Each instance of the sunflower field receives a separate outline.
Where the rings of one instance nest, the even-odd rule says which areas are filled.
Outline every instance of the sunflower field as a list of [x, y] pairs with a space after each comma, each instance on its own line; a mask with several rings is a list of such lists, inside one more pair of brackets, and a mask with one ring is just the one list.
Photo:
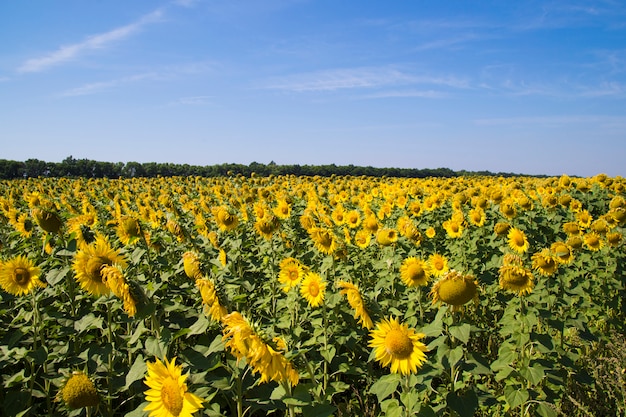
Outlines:
[[0, 181], [0, 415], [13, 416], [355, 416], [577, 416], [626, 414], [625, 270], [626, 180], [600, 175], [588, 178], [478, 177], [412, 179], [361, 177], [250, 176], [107, 179], [44, 178]]

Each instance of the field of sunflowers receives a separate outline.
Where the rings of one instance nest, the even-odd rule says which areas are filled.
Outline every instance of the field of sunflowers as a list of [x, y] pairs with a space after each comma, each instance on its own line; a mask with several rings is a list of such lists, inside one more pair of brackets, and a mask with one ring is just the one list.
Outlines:
[[412, 179], [407, 178], [271, 176], [104, 179], [44, 178], [0, 181], [0, 416], [315, 416], [555, 416], [622, 415], [626, 414], [625, 271], [626, 180], [599, 175], [590, 178], [472, 177]]

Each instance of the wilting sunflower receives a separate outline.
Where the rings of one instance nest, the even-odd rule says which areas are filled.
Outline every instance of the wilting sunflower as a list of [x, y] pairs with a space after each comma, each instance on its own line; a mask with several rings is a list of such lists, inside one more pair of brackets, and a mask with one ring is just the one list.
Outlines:
[[254, 229], [259, 235], [268, 240], [272, 238], [273, 233], [280, 227], [280, 224], [276, 217], [272, 215], [266, 215], [265, 217], [257, 219], [254, 224]]
[[450, 270], [434, 284], [430, 292], [432, 299], [432, 303], [435, 304], [442, 302], [451, 305], [453, 310], [459, 310], [461, 307], [472, 299], [477, 300], [478, 292], [478, 283], [472, 275], [466, 274], [462, 274], [454, 270]]
[[532, 265], [533, 269], [537, 270], [540, 274], [544, 276], [548, 276], [552, 275], [557, 271], [558, 267], [558, 262], [555, 257], [550, 251], [549, 249], [545, 248], [543, 250], [537, 253], [533, 254], [532, 259]]
[[610, 247], [617, 247], [622, 242], [623, 238], [622, 234], [618, 232], [610, 232], [606, 234], [606, 240]]
[[219, 297], [214, 282], [207, 278], [197, 278], [195, 284], [201, 295], [202, 303], [205, 307], [206, 313], [214, 320], [218, 322], [226, 315], [228, 314], [228, 310], [220, 304]]
[[569, 235], [576, 235], [580, 233], [580, 228], [577, 222], [567, 222], [562, 225], [562, 227], [563, 231]]
[[137, 313], [137, 302], [131, 292], [130, 287], [121, 270], [116, 266], [108, 266], [106, 265], [101, 268], [101, 274], [103, 281], [106, 285], [114, 294], [116, 296], [123, 301], [123, 306], [128, 315], [132, 317]]
[[281, 284], [283, 284], [283, 291], [288, 292], [292, 288], [296, 287], [303, 277], [304, 273], [304, 269], [302, 265], [299, 261], [294, 258], [289, 257], [284, 259], [280, 264], [280, 269], [278, 279]]
[[57, 397], [57, 401], [62, 401], [71, 410], [87, 407], [98, 406], [100, 399], [94, 384], [89, 377], [82, 372], [76, 370], [65, 382], [63, 387]]
[[201, 267], [199, 258], [196, 253], [191, 251], [187, 251], [182, 255], [183, 261], [183, 265], [185, 273], [189, 278], [193, 279], [197, 279], [202, 277]]
[[175, 364], [176, 357], [169, 361], [165, 358], [165, 364], [158, 359], [154, 362], [147, 362], [147, 374], [144, 381], [149, 388], [145, 393], [146, 400], [150, 403], [142, 410], [150, 412], [149, 417], [191, 417], [198, 410], [204, 408], [202, 399], [194, 394], [189, 392], [185, 381], [189, 374], [182, 375], [182, 367]]
[[428, 263], [430, 267], [429, 269], [432, 275], [436, 277], [439, 277], [445, 274], [449, 270], [448, 263], [448, 259], [444, 256], [440, 254], [431, 254], [428, 259]]
[[428, 350], [425, 344], [420, 341], [426, 336], [417, 332], [406, 324], [402, 324], [394, 317], [388, 319], [384, 319], [376, 324], [376, 328], [370, 332], [371, 339], [369, 343], [369, 347], [373, 348], [376, 360], [384, 367], [390, 367], [391, 373], [400, 373], [406, 375], [417, 372], [427, 360], [425, 354]]
[[340, 290], [340, 294], [345, 295], [350, 305], [354, 311], [354, 316], [364, 328], [369, 329], [373, 328], [373, 323], [365, 307], [363, 298], [358, 287], [354, 284], [344, 281], [338, 281], [337, 286]]
[[40, 269], [33, 264], [29, 259], [19, 254], [18, 256], [0, 264], [0, 285], [4, 291], [14, 295], [19, 296], [29, 293], [36, 287], [45, 287], [45, 284], [39, 280]]
[[318, 307], [323, 303], [325, 294], [326, 283], [319, 274], [312, 272], [308, 272], [301, 283], [300, 290], [302, 297], [306, 299], [310, 307]]
[[517, 228], [513, 227], [508, 230], [508, 243], [510, 248], [516, 252], [521, 254], [526, 252], [528, 250], [529, 246], [528, 240], [525, 233], [521, 230]]
[[32, 216], [40, 227], [45, 231], [49, 233], [58, 233], [62, 226], [63, 222], [59, 215], [54, 211], [39, 207], [34, 207], [31, 211]]
[[531, 271], [530, 271], [519, 264], [508, 264], [500, 266], [499, 270], [499, 283], [501, 288], [514, 292], [521, 296], [530, 293], [534, 287], [534, 277]]
[[73, 268], [76, 274], [76, 278], [84, 290], [96, 296], [104, 294], [109, 294], [110, 291], [103, 280], [102, 269], [105, 266], [116, 265], [122, 268], [126, 268], [126, 260], [118, 251], [113, 249], [109, 244], [107, 239], [103, 236], [98, 236], [95, 242], [78, 251], [73, 264]]
[[430, 276], [430, 272], [428, 263], [415, 257], [410, 257], [405, 259], [400, 267], [400, 275], [403, 281], [407, 286], [412, 287], [423, 286], [427, 285]]
[[506, 235], [511, 227], [509, 223], [498, 222], [494, 227], [494, 232], [495, 232], [497, 236], [502, 236]]

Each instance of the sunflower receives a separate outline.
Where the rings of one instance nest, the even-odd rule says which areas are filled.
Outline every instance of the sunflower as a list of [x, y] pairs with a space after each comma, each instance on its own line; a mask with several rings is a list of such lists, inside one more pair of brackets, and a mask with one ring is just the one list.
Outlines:
[[365, 219], [363, 223], [363, 228], [367, 230], [371, 233], [373, 234], [377, 233], [378, 230], [380, 226], [378, 220], [375, 215], [371, 214], [365, 218]]
[[239, 220], [237, 216], [226, 207], [224, 206], [220, 206], [212, 210], [216, 222], [220, 230], [225, 231], [230, 231], [236, 228], [238, 225]]
[[621, 233], [617, 232], [610, 232], [606, 234], [606, 240], [610, 247], [615, 247], [619, 246], [619, 245], [623, 239], [623, 237]]
[[495, 232], [497, 236], [502, 236], [506, 235], [511, 227], [510, 224], [506, 223], [498, 222], [494, 227], [494, 232]]
[[578, 212], [577, 212], [575, 216], [578, 223], [581, 227], [586, 229], [586, 228], [590, 227], [591, 224], [593, 220], [593, 218], [589, 212], [588, 210], [582, 210]]
[[395, 318], [383, 319], [383, 320], [376, 324], [376, 328], [370, 332], [370, 338], [369, 347], [373, 348], [376, 360], [384, 367], [389, 366], [392, 373], [400, 373], [406, 375], [417, 372], [427, 360], [425, 354], [428, 350], [425, 344], [420, 341], [426, 336], [417, 332], [406, 324], [402, 324]]
[[19, 254], [18, 256], [0, 264], [0, 285], [3, 290], [11, 294], [19, 296], [24, 295], [30, 292], [36, 287], [46, 287], [45, 283], [39, 280], [40, 268], [36, 267], [29, 259]]
[[449, 237], [454, 238], [461, 237], [463, 234], [463, 224], [455, 219], [449, 219], [443, 222], [443, 229], [445, 230]]
[[564, 232], [569, 235], [576, 235], [580, 233], [580, 228], [578, 223], [576, 222], [567, 222], [562, 225], [562, 227]]
[[362, 220], [360, 215], [358, 211], [356, 210], [351, 210], [346, 213], [345, 217], [345, 221], [348, 227], [352, 229], [354, 229], [360, 226]]
[[197, 279], [202, 277], [201, 267], [199, 258], [196, 253], [191, 251], [187, 251], [182, 255], [183, 261], [183, 265], [185, 273], [189, 278], [193, 279]]
[[409, 257], [404, 260], [400, 268], [400, 275], [403, 281], [407, 286], [412, 287], [423, 286], [427, 285], [430, 275], [429, 266], [427, 262], [413, 257]]
[[506, 265], [502, 265], [499, 269], [499, 283], [501, 288], [515, 292], [519, 295], [529, 294], [532, 290], [534, 286], [534, 277], [531, 271], [528, 270], [522, 266], [517, 264], [508, 264]]
[[319, 274], [312, 272], [308, 272], [304, 278], [301, 284], [300, 291], [301, 295], [306, 299], [310, 307], [318, 307], [323, 303], [324, 299], [326, 285], [325, 281], [321, 278]]
[[257, 219], [254, 224], [254, 229], [259, 235], [268, 240], [272, 238], [274, 232], [279, 228], [280, 224], [278, 220], [272, 215], [268, 215], [264, 217]]
[[368, 247], [371, 241], [371, 234], [368, 230], [364, 229], [361, 229], [356, 232], [354, 239], [355, 244], [359, 247], [359, 248], [364, 249]]
[[521, 230], [517, 228], [513, 227], [508, 230], [508, 243], [510, 248], [516, 252], [521, 254], [526, 252], [528, 250], [529, 246], [528, 240], [525, 233]]
[[354, 316], [364, 328], [369, 329], [373, 328], [373, 323], [367, 311], [366, 311], [363, 299], [359, 289], [357, 285], [344, 281], [338, 281], [337, 286], [340, 290], [340, 294], [345, 295], [350, 305], [354, 311]]
[[540, 274], [544, 276], [548, 276], [552, 275], [557, 271], [558, 267], [558, 262], [555, 257], [550, 251], [549, 249], [545, 248], [541, 251], [533, 254], [532, 258], [532, 265], [533, 269], [537, 270]]
[[586, 248], [594, 252], [600, 250], [604, 246], [604, 242], [601, 238], [599, 234], [595, 232], [588, 232], [583, 237], [584, 244]]
[[478, 207], [475, 208], [469, 211], [469, 213], [468, 217], [471, 224], [478, 227], [482, 227], [484, 224], [486, 220], [486, 216], [485, 212], [482, 208]]
[[218, 260], [222, 266], [222, 267], [226, 267], [227, 263], [227, 255], [226, 251], [222, 248], [219, 249]]
[[126, 259], [116, 250], [112, 249], [107, 240], [104, 236], [98, 236], [95, 242], [78, 251], [73, 264], [73, 268], [76, 274], [76, 278], [84, 290], [96, 296], [104, 294], [109, 294], [110, 291], [103, 280], [102, 271], [103, 266], [117, 265], [123, 269], [126, 265]]
[[396, 242], [398, 238], [398, 233], [395, 229], [389, 228], [381, 228], [376, 234], [376, 240], [379, 245], [384, 246], [389, 246]]
[[68, 408], [72, 410], [87, 407], [98, 406], [100, 399], [94, 384], [89, 377], [82, 372], [76, 370], [66, 381], [57, 398], [58, 401], [63, 401]]
[[175, 364], [176, 358], [169, 361], [165, 358], [165, 364], [158, 359], [154, 362], [147, 362], [147, 374], [144, 381], [149, 388], [145, 393], [146, 400], [150, 403], [142, 410], [150, 412], [149, 417], [157, 416], [160, 417], [190, 417], [198, 410], [204, 408], [202, 399], [194, 394], [189, 392], [185, 381], [189, 374], [182, 375], [182, 367]]
[[454, 270], [450, 270], [434, 284], [430, 292], [433, 304], [443, 302], [452, 306], [452, 310], [459, 310], [461, 307], [472, 299], [477, 300], [477, 295], [478, 284], [473, 276], [468, 274], [464, 275]]
[[435, 237], [436, 235], [436, 231], [434, 227], [428, 227], [425, 233], [427, 237], [427, 238], [431, 239]]
[[141, 227], [138, 219], [131, 216], [123, 216], [117, 221], [116, 232], [118, 237], [121, 243], [125, 245], [129, 245], [134, 243], [138, 241], [141, 236]]
[[32, 216], [40, 227], [45, 231], [49, 233], [58, 233], [63, 225], [62, 220], [58, 214], [54, 211], [39, 207], [34, 207], [31, 211]]
[[27, 238], [31, 237], [35, 227], [33, 221], [27, 213], [21, 213], [17, 219], [14, 225], [15, 229], [20, 233], [22, 237]]
[[346, 223], [346, 213], [342, 205], [338, 204], [333, 210], [331, 214], [331, 217], [333, 222], [336, 226], [340, 226]]
[[436, 277], [439, 277], [445, 274], [449, 270], [448, 263], [448, 259], [444, 256], [440, 254], [433, 254], [429, 256], [428, 261], [429, 269], [432, 275]]
[[194, 282], [199, 291], [202, 299], [202, 303], [205, 307], [205, 311], [216, 321], [219, 322], [222, 318], [228, 314], [228, 310], [220, 304], [219, 299], [214, 282], [207, 278], [199, 278]]
[[280, 264], [280, 269], [278, 279], [281, 284], [283, 284], [283, 291], [288, 292], [292, 288], [296, 287], [301, 280], [304, 274], [304, 269], [300, 262], [294, 258], [285, 258]]
[[110, 290], [119, 298], [123, 301], [123, 306], [128, 315], [132, 317], [137, 313], [137, 302], [131, 292], [130, 287], [123, 275], [122, 271], [116, 266], [103, 266], [101, 269], [101, 274], [103, 281]]
[[314, 243], [315, 247], [318, 251], [327, 255], [333, 254], [337, 248], [337, 238], [331, 230], [327, 228], [315, 228], [310, 231], [310, 236]]
[[291, 214], [291, 207], [287, 200], [283, 199], [279, 199], [277, 203], [273, 210], [274, 215], [278, 218], [283, 220], [289, 218]]
[[558, 262], [562, 264], [569, 264], [573, 260], [574, 256], [571, 247], [566, 244], [566, 243], [559, 241], [553, 243], [550, 247], [550, 251], [555, 255]]

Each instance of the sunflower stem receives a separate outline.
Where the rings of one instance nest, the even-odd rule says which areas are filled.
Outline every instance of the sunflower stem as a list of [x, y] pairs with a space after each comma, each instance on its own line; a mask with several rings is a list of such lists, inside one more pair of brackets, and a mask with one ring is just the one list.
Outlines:
[[107, 339], [110, 349], [108, 354], [107, 367], [107, 411], [109, 416], [112, 417], [113, 415], [112, 392], [112, 382], [113, 360], [113, 345], [112, 316], [111, 309], [112, 311], [112, 306], [105, 304], [105, 307], [107, 311]]

